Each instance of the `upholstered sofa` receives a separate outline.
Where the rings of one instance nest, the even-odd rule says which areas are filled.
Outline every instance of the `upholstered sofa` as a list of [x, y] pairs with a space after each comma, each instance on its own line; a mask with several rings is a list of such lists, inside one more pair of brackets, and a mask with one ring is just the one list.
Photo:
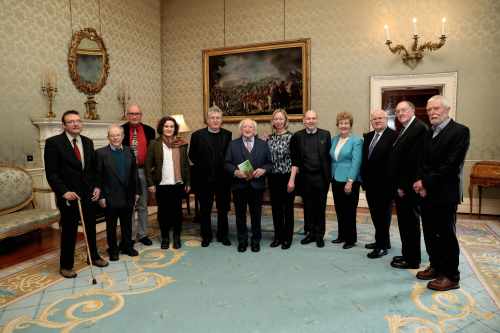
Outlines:
[[31, 176], [24, 170], [18, 167], [6, 166], [0, 166], [0, 240], [9, 237], [17, 236], [33, 230], [38, 229], [59, 221], [59, 211], [56, 209], [47, 209], [37, 208], [33, 193], [37, 191], [46, 192], [51, 190], [38, 189], [34, 188]]

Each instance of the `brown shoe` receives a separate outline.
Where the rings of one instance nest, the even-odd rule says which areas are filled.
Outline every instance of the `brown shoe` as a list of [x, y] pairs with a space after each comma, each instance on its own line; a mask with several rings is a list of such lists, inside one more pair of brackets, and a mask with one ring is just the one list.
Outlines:
[[105, 260], [101, 258], [97, 258], [99, 259], [94, 259], [92, 262], [94, 266], [99, 267], [105, 267], [109, 265], [108, 261]]
[[438, 276], [436, 271], [433, 267], [429, 266], [426, 269], [421, 271], [417, 272], [416, 277], [417, 278], [421, 280], [429, 280], [436, 279]]
[[60, 272], [60, 273], [63, 277], [68, 278], [74, 278], [78, 275], [77, 274], [73, 269], [62, 269], [61, 267]]
[[443, 276], [438, 278], [431, 281], [427, 284], [427, 288], [438, 291], [446, 291], [460, 288], [459, 282], [457, 280], [456, 282], [451, 280], [446, 277]]

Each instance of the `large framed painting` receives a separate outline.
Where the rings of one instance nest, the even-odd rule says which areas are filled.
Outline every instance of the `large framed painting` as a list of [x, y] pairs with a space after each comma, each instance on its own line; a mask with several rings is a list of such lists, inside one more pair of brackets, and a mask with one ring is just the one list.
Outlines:
[[203, 98], [205, 119], [209, 107], [218, 106], [223, 112], [225, 122], [237, 122], [244, 118], [249, 117], [257, 121], [269, 120], [273, 111], [278, 108], [285, 109], [289, 115], [290, 120], [301, 120], [304, 112], [310, 108], [310, 63], [309, 59], [310, 51], [310, 38], [297, 40], [267, 43], [242, 46], [203, 50]]

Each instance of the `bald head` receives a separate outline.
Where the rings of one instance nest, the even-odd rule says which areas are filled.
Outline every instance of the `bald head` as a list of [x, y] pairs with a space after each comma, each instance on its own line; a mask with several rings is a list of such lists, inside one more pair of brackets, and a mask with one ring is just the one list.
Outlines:
[[408, 101], [402, 101], [397, 104], [395, 112], [398, 120], [402, 125], [406, 127], [415, 114], [415, 108], [414, 104]]
[[370, 121], [372, 126], [375, 131], [380, 132], [384, 130], [387, 126], [387, 123], [388, 119], [387, 114], [384, 110], [380, 109], [377, 109], [370, 112]]
[[312, 110], [309, 110], [305, 112], [303, 120], [303, 123], [306, 129], [310, 131], [314, 131], [317, 127], [317, 123], [318, 119], [317, 114], [316, 112]]
[[127, 120], [128, 120], [130, 124], [135, 125], [141, 122], [142, 118], [142, 112], [138, 104], [132, 104], [128, 107], [126, 117], [127, 115]]

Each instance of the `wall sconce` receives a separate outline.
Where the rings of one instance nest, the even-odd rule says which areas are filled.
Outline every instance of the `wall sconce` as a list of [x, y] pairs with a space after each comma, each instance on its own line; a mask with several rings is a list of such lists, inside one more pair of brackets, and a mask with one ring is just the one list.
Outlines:
[[446, 27], [446, 18], [442, 18], [441, 31], [441, 35], [438, 43], [426, 42], [421, 45], [418, 44], [418, 40], [419, 38], [417, 28], [417, 19], [414, 17], [412, 21], [413, 25], [413, 43], [409, 52], [406, 47], [400, 44], [391, 47], [392, 42], [390, 39], [389, 27], [386, 24], [384, 27], [386, 42], [385, 43], [393, 54], [400, 54], [403, 61], [406, 65], [413, 69], [417, 66], [419, 62], [423, 59], [425, 50], [434, 51], [440, 48], [445, 44], [446, 38], [445, 25]]
[[179, 126], [179, 128], [178, 135], [182, 137], [184, 133], [190, 132], [191, 131], [185, 120], [183, 115], [181, 114], [177, 114], [175, 115], [171, 115], [172, 118], [174, 118]]

